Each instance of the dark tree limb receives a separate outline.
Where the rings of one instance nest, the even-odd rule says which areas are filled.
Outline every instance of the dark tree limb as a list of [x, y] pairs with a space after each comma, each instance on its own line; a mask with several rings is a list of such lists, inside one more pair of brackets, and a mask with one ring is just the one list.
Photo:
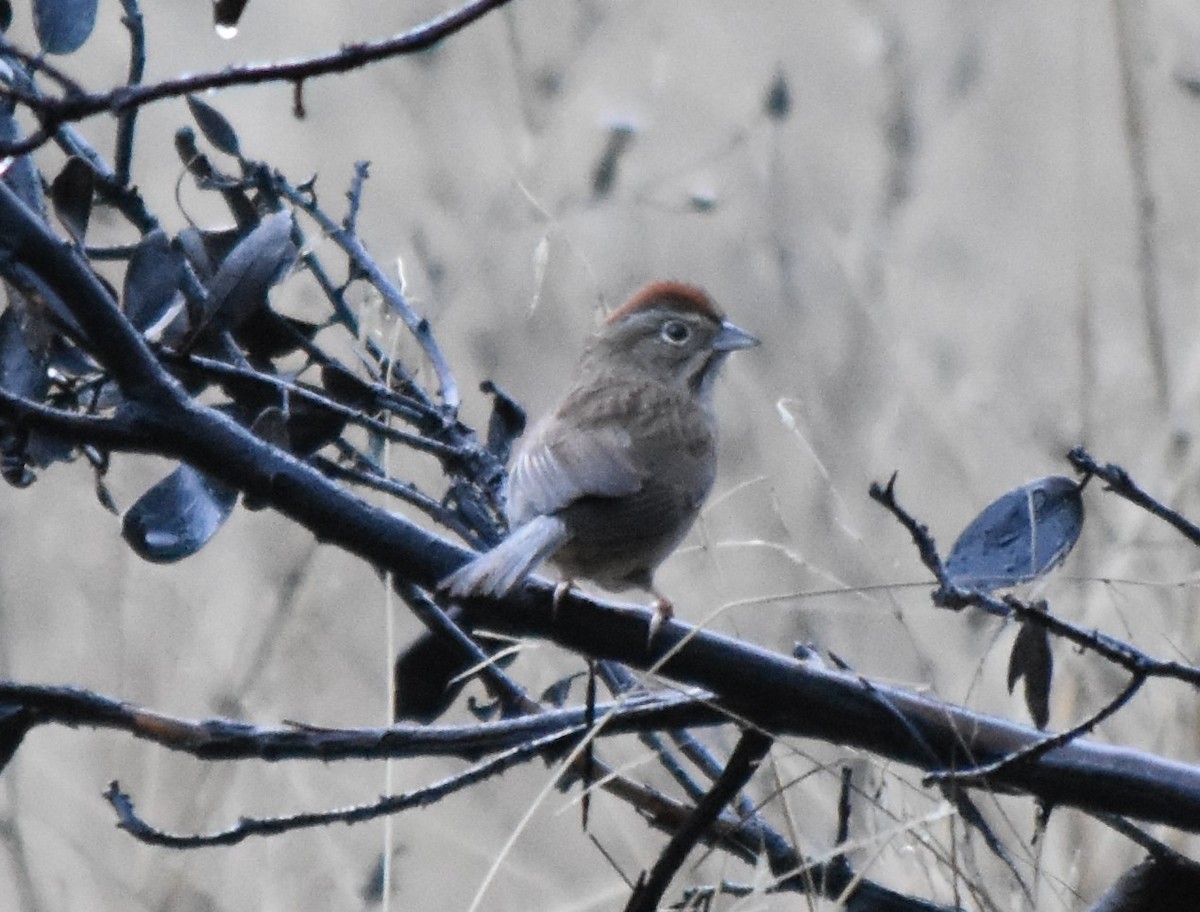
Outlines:
[[626, 907], [626, 912], [652, 912], [657, 908], [671, 881], [691, 851], [729, 803], [733, 800], [754, 773], [772, 745], [773, 739], [766, 734], [751, 729], [744, 732], [719, 778], [696, 806], [693, 813], [683, 825], [679, 827], [646, 877], [638, 882]]
[[[0, 706], [19, 707], [26, 713], [29, 727], [49, 724], [119, 730], [169, 749], [210, 761], [255, 759], [268, 761], [369, 759], [442, 756], [472, 760], [563, 732], [585, 732], [584, 708], [548, 710], [519, 717], [464, 726], [398, 724], [385, 727], [339, 729], [297, 724], [273, 727], [259, 726], [224, 718], [192, 719], [169, 715], [77, 688], [40, 686], [0, 681]], [[711, 704], [692, 696], [666, 693], [596, 705], [596, 718], [608, 720], [599, 730], [606, 736], [671, 726], [709, 726], [727, 723], [727, 717]]]

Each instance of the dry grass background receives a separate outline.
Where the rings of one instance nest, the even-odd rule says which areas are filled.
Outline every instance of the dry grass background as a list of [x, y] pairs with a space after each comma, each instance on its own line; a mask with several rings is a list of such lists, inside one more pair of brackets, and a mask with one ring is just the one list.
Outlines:
[[[991, 712], [1025, 717], [1002, 683], [1012, 626], [933, 610], [906, 536], [866, 496], [867, 485], [899, 469], [899, 493], [945, 544], [994, 495], [1038, 475], [1065, 472], [1064, 450], [1082, 441], [1192, 517], [1200, 516], [1196, 479], [1200, 104], [1177, 80], [1200, 72], [1200, 14], [1191, 3], [839, 3], [518, 1], [428, 54], [307, 86], [308, 119], [292, 119], [286, 87], [234, 90], [209, 99], [234, 121], [247, 154], [274, 161], [297, 181], [317, 172], [324, 203], [336, 210], [356, 159], [372, 161], [360, 230], [381, 261], [402, 260], [409, 291], [451, 353], [473, 422], [487, 415], [475, 384], [491, 377], [537, 411], [552, 402], [598, 313], [650, 278], [677, 277], [700, 283], [765, 345], [730, 362], [718, 403], [725, 440], [719, 483], [699, 530], [659, 577], [687, 619], [716, 625], [781, 651], [810, 640], [861, 670]], [[78, 684], [172, 713], [361, 726], [386, 719], [389, 611], [402, 643], [417, 629], [369, 570], [271, 514], [240, 511], [204, 552], [177, 567], [147, 566], [124, 548], [116, 521], [95, 504], [86, 468], [55, 467], [31, 490], [0, 493], [0, 675], [24, 681]], [[107, 733], [36, 730], [0, 782], [0, 903], [11, 909], [356, 909], [372, 904], [362, 895], [384, 842], [384, 823], [329, 829], [185, 855], [141, 846], [115, 830], [99, 791], [117, 776], [152, 820], [177, 832], [222, 828], [241, 814], [275, 814], [370, 800], [387, 787], [382, 765], [207, 765]], [[1001, 866], [954, 821], [918, 822], [939, 807], [908, 772], [832, 746], [780, 743], [764, 782], [804, 777], [784, 798], [803, 850], [819, 855], [832, 845], [837, 766], [853, 763], [865, 790], [853, 819], [862, 870], [894, 888], [974, 908], [1083, 910], [1140, 853], [1099, 825], [1063, 810], [1036, 847], [1029, 801], [979, 799], [1037, 895], [1031, 906]], [[1196, 662], [1194, 553], [1163, 528], [1091, 488], [1084, 541], [1043, 592], [1062, 615], [1133, 641], [1154, 654]], [[206, 3], [149, 3], [150, 77], [333, 49], [339, 42], [397, 31], [443, 9], [438, 3], [253, 1], [232, 43], [211, 34]], [[464, 910], [548, 774], [534, 764], [432, 809], [395, 818], [395, 908]], [[626, 887], [578, 829], [578, 814], [554, 793], [515, 842], [480, 909], [619, 909]], [[1096, 737], [1197, 761], [1197, 695], [1177, 685], [1153, 685]], [[134, 179], [176, 230], [174, 130], [188, 120], [183, 103], [163, 103], [143, 113]], [[1051, 725], [1071, 725], [1117, 691], [1121, 676], [1060, 648]], [[601, 798], [592, 831], [630, 875], [650, 863], [660, 842], [629, 809]], [[95, 88], [121, 80], [125, 50], [115, 2], [102, 3], [100, 34], [67, 68]], [[610, 198], [593, 200], [590, 181], [611, 126], [636, 130]], [[545, 646], [529, 649], [514, 671], [536, 689], [579, 663]], [[124, 459], [111, 482], [126, 507], [164, 464]], [[395, 765], [391, 787], [415, 788], [458, 767], [418, 760]], [[693, 883], [756, 875], [715, 856], [685, 875]], [[1139, 166], [1154, 201], [1148, 262], [1139, 250]], [[790, 116], [769, 119], [764, 98], [780, 74], [790, 88]], [[221, 216], [187, 185], [180, 195], [193, 218]], [[1147, 275], [1164, 336], [1157, 351], [1147, 328]], [[297, 310], [313, 299], [299, 278], [277, 292]], [[795, 899], [752, 899], [720, 908], [796, 908]], [[1122, 86], [1120, 40], [1136, 75], [1133, 96]], [[607, 756], [634, 762], [636, 746], [611, 745]], [[1157, 834], [1195, 856], [1197, 840]], [[104, 144], [107, 126], [89, 123], [84, 132]]]

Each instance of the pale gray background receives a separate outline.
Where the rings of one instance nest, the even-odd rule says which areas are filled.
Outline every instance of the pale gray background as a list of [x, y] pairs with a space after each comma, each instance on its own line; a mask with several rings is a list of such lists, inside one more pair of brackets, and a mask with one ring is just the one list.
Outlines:
[[[372, 161], [360, 230], [381, 262], [402, 261], [409, 293], [454, 359], [469, 421], [487, 417], [478, 382], [491, 377], [538, 411], [552, 403], [597, 315], [649, 279], [674, 276], [701, 284], [765, 345], [731, 360], [718, 400], [724, 443], [719, 483], [698, 531], [659, 576], [684, 618], [697, 622], [730, 605], [712, 624], [781, 651], [810, 639], [865, 673], [1023, 720], [1023, 702], [1003, 689], [1011, 626], [931, 608], [922, 570], [904, 532], [865, 496], [868, 484], [899, 470], [899, 494], [944, 544], [994, 495], [1042, 474], [1065, 472], [1064, 451], [1082, 441], [1176, 506], [1200, 517], [1196, 477], [1200, 103], [1177, 80], [1200, 73], [1200, 14], [1191, 2], [1131, 3], [1124, 21], [1155, 212], [1152, 247], [1165, 350], [1151, 348], [1138, 258], [1137, 199], [1113, 5], [1096, 3], [561, 2], [520, 0], [426, 55], [307, 85], [308, 119], [292, 119], [288, 87], [241, 88], [208, 98], [236, 124], [246, 154], [270, 159], [298, 182], [317, 172], [323, 201], [337, 212], [356, 159]], [[78, 684], [172, 713], [339, 725], [378, 724], [387, 717], [388, 611], [402, 643], [417, 627], [368, 569], [270, 513], [241, 511], [202, 554], [174, 568], [143, 564], [121, 544], [117, 520], [97, 506], [83, 465], [51, 469], [31, 491], [0, 491], [0, 675], [25, 681]], [[112, 734], [38, 729], [0, 781], [0, 902], [8, 909], [354, 909], [384, 840], [384, 823], [339, 827], [184, 855], [141, 846], [115, 829], [99, 791], [116, 776], [154, 822], [181, 833], [225, 827], [240, 814], [275, 814], [368, 801], [387, 788], [382, 765], [208, 765]], [[834, 747], [780, 743], [758, 793], [813, 772], [768, 809], [814, 855], [831, 848], [837, 768], [850, 761], [879, 804], [859, 799], [853, 828], [863, 871], [896, 888], [974, 908], [1030, 908], [982, 846], [966, 846], [911, 773]], [[1042, 592], [1065, 617], [1134, 641], [1157, 656], [1195, 662], [1195, 553], [1166, 529], [1091, 487], [1084, 541]], [[436, 3], [252, 1], [234, 42], [213, 36], [206, 3], [149, 3], [150, 78], [309, 53], [400, 30], [444, 9]], [[533, 764], [442, 805], [395, 819], [395, 908], [467, 909], [490, 865], [549, 776]], [[552, 792], [508, 855], [481, 909], [617, 909], [626, 887], [578, 829], [578, 813]], [[1030, 802], [979, 800], [1036, 890], [1038, 910], [1083, 909], [1139, 854], [1129, 843], [1070, 811], [1055, 814], [1043, 843], [1033, 848]], [[1096, 736], [1196, 761], [1196, 694], [1157, 684]], [[134, 178], [175, 231], [187, 224], [172, 200], [179, 168], [170, 131], [189, 121], [183, 102], [165, 102], [143, 113]], [[1051, 725], [1070, 726], [1119, 690], [1123, 677], [1060, 647]], [[629, 808], [599, 798], [592, 830], [631, 877], [662, 845]], [[94, 88], [120, 82], [126, 61], [117, 3], [102, 2], [99, 35], [64, 67]], [[613, 123], [636, 129], [611, 198], [591, 200], [590, 177]], [[580, 663], [545, 646], [529, 650], [513, 671], [537, 688]], [[121, 460], [110, 483], [123, 507], [168, 466], [156, 460]], [[395, 765], [392, 788], [416, 788], [461, 766], [421, 760]], [[683, 878], [696, 883], [757, 876], [716, 855]], [[770, 121], [763, 100], [778, 73], [791, 89], [791, 117]], [[185, 182], [181, 199], [198, 222], [228, 219]], [[277, 300], [301, 313], [314, 295], [302, 276], [279, 288]], [[394, 328], [360, 295], [366, 321], [388, 340]], [[793, 908], [796, 900], [773, 898], [721, 908]], [[616, 763], [642, 756], [631, 744], [605, 748]], [[99, 120], [83, 129], [106, 150], [110, 128]], [[1166, 364], [1166, 399], [1155, 390], [1155, 361]], [[1160, 833], [1195, 856], [1200, 843]]]

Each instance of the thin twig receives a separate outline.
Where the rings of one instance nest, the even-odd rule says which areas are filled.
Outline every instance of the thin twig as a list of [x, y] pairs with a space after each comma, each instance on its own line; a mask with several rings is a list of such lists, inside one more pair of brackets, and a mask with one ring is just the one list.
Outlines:
[[269, 387], [296, 400], [302, 401], [359, 426], [383, 438], [456, 464], [472, 456], [463, 449], [394, 427], [358, 409], [346, 406], [314, 390], [300, 385], [284, 377], [190, 353], [186, 354], [164, 351], [162, 356], [166, 362], [191, 367], [215, 377], [234, 379], [261, 386]]
[[964, 769], [929, 772], [923, 779], [924, 784], [949, 783], [972, 785], [982, 785], [998, 773], [1017, 765], [1030, 763], [1074, 740], [1092, 732], [1094, 728], [1127, 704], [1143, 685], [1148, 677], [1143, 673], [1134, 675], [1123, 690], [1110, 702], [1094, 714], [1074, 727], [1036, 742], [986, 764]]
[[532, 758], [559, 751], [587, 729], [581, 725], [576, 728], [554, 733], [516, 746], [490, 759], [431, 785], [398, 795], [384, 797], [372, 803], [322, 812], [306, 812], [293, 815], [264, 818], [241, 817], [235, 825], [217, 833], [186, 835], [170, 834], [151, 826], [137, 815], [132, 801], [114, 780], [103, 794], [117, 814], [117, 825], [143, 843], [178, 849], [234, 845], [252, 836], [269, 836], [306, 828], [325, 826], [335, 823], [354, 824], [412, 809], [429, 806], [444, 798], [502, 773]]
[[[143, 17], [137, 0], [121, 0], [123, 11], [122, 23], [130, 34], [130, 58], [126, 85], [140, 85], [143, 79], [146, 61], [145, 31]], [[130, 183], [134, 138], [138, 108], [131, 108], [118, 115], [118, 125], [115, 146], [115, 182], [124, 187]]]
[[275, 184], [279, 192], [292, 203], [305, 211], [322, 229], [351, 259], [354, 266], [379, 292], [401, 319], [422, 348], [439, 381], [441, 398], [447, 409], [454, 413], [461, 404], [456, 381], [447, 359], [433, 334], [427, 319], [418, 315], [409, 303], [402, 290], [380, 269], [356, 235], [331, 219], [311, 198], [294, 187], [280, 175], [275, 174]]
[[1200, 545], [1200, 527], [1149, 494], [1136, 483], [1125, 469], [1113, 463], [1099, 464], [1083, 446], [1076, 446], [1068, 453], [1067, 458], [1079, 472], [1098, 477], [1105, 482], [1107, 489], [1168, 523], [1193, 544]]

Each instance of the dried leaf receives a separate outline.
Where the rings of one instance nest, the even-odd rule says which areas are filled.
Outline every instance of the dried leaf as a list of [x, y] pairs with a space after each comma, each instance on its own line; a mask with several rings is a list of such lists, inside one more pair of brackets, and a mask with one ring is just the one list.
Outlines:
[[144, 493], [124, 516], [122, 535], [138, 555], [154, 563], [167, 563], [177, 561], [196, 553], [219, 529], [231, 513], [237, 499], [236, 490], [184, 463]]
[[81, 47], [91, 35], [95, 24], [98, 0], [34, 0], [34, 25], [39, 44], [47, 54], [69, 54]]
[[560, 708], [565, 705], [574, 682], [582, 676], [583, 672], [574, 672], [555, 681], [545, 688], [540, 695], [540, 701]]
[[186, 266], [182, 250], [172, 246], [164, 231], [156, 230], [142, 238], [130, 259], [125, 276], [122, 298], [126, 315], [132, 324], [151, 340], [175, 344], [186, 330], [186, 320], [178, 319], [186, 303], [182, 290]]
[[267, 293], [272, 285], [278, 281], [295, 260], [298, 250], [291, 237], [293, 222], [290, 213], [282, 211], [266, 217], [228, 253], [211, 282], [205, 314], [198, 322], [199, 329], [215, 334], [236, 329], [254, 312], [265, 306]]
[[187, 95], [186, 99], [191, 113], [202, 133], [215, 148], [229, 155], [240, 157], [240, 145], [236, 132], [228, 120], [214, 108], [194, 95]]
[[83, 245], [92, 208], [95, 181], [95, 174], [90, 164], [78, 156], [71, 156], [51, 184], [51, 199], [55, 212], [63, 226], [77, 244]]
[[1077, 540], [1082, 529], [1084, 513], [1080, 487], [1075, 480], [1061, 476], [1049, 476], [1031, 482], [1007, 493], [987, 506], [958, 538], [945, 564], [948, 579], [954, 586], [984, 592], [1011, 586], [1040, 577], [1063, 561]]
[[1023, 622], [1020, 627], [1011, 652], [1008, 670], [1007, 684], [1010, 694], [1018, 681], [1023, 679], [1025, 702], [1030, 715], [1038, 729], [1045, 729], [1049, 716], [1049, 697], [1053, 671], [1053, 660], [1048, 633], [1045, 628], [1035, 623]]
[[29, 343], [16, 308], [9, 307], [0, 314], [0, 389], [17, 396], [35, 401], [41, 401], [49, 386], [49, 379], [47, 375], [48, 355], [44, 352], [35, 352]]

